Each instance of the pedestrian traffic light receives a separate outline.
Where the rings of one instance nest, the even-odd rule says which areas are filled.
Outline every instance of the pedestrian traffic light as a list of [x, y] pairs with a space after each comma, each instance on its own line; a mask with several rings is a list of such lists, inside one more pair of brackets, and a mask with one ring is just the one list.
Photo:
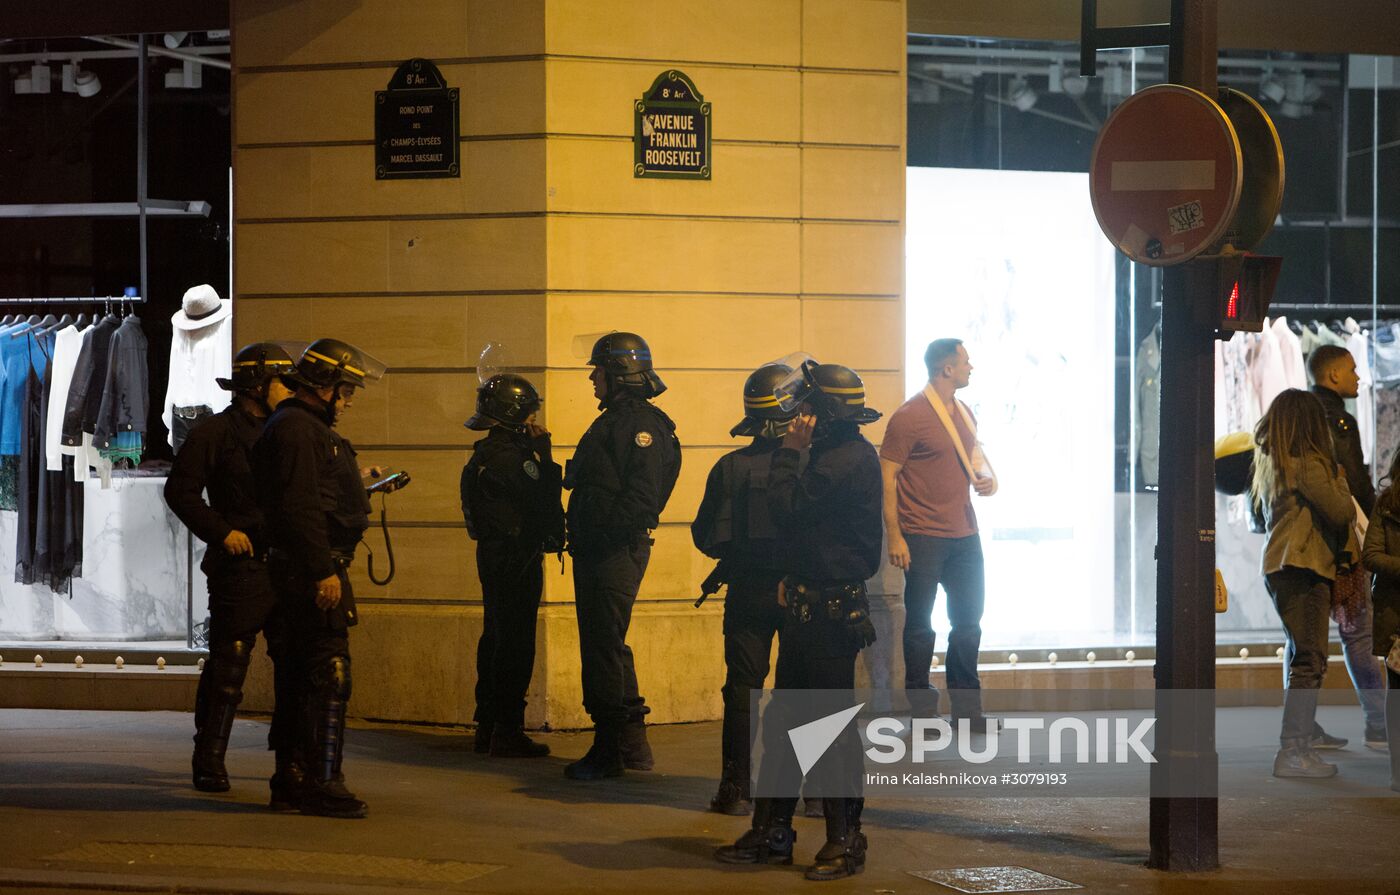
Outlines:
[[1260, 332], [1277, 282], [1283, 259], [1279, 257], [1240, 253], [1197, 259], [1202, 263], [1212, 263], [1215, 267], [1214, 276], [1216, 300], [1219, 304], [1217, 335], [1227, 340], [1237, 331]]

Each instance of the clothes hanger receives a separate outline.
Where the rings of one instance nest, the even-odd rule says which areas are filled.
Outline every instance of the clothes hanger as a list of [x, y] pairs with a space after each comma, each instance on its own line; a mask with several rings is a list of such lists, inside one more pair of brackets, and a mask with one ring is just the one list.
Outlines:
[[89, 315], [85, 312], [79, 313], [73, 325], [80, 330], [85, 329], [91, 322]]
[[1291, 319], [1287, 321], [1287, 325], [1292, 332], [1297, 335], [1302, 335], [1304, 328], [1302, 323], [1295, 319]]
[[74, 319], [71, 314], [65, 313], [52, 325], [42, 330], [38, 335], [46, 335], [74, 324]]

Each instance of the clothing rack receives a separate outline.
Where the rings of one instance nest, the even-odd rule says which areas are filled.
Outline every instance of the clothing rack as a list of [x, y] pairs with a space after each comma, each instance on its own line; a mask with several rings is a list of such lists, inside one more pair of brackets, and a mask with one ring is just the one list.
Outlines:
[[123, 302], [133, 304], [144, 303], [145, 299], [140, 296], [98, 296], [84, 297], [0, 297], [0, 306], [13, 304], [36, 305], [86, 304], [119, 303]]
[[1271, 303], [1268, 310], [1271, 312], [1277, 310], [1307, 311], [1315, 313], [1325, 313], [1329, 311], [1359, 311], [1400, 312], [1400, 304], [1382, 304], [1374, 305], [1369, 303], [1339, 304], [1281, 303]]

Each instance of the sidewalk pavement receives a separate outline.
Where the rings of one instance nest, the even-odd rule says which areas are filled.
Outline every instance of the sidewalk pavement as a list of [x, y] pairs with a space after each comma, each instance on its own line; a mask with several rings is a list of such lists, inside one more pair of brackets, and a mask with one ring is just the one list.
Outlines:
[[[234, 789], [211, 797], [189, 787], [190, 719], [189, 714], [1, 710], [0, 715], [0, 892], [372, 893], [377, 892], [568, 893], [843, 892], [945, 895], [953, 891], [911, 872], [970, 867], [1022, 866], [1079, 884], [1089, 893], [1317, 893], [1353, 895], [1400, 893], [1400, 796], [1378, 787], [1375, 797], [1330, 798], [1326, 781], [1278, 781], [1268, 777], [1272, 753], [1260, 753], [1257, 768], [1233, 768], [1231, 773], [1258, 773], [1266, 796], [1221, 801], [1220, 811], [1221, 870], [1191, 875], [1147, 870], [1148, 805], [1145, 800], [1016, 798], [869, 802], [865, 815], [870, 848], [867, 872], [853, 879], [823, 884], [805, 881], [800, 871], [824, 840], [821, 820], [799, 818], [795, 867], [727, 867], [712, 860], [711, 850], [738, 837], [748, 821], [706, 812], [719, 767], [717, 722], [650, 728], [657, 769], [591, 784], [567, 781], [561, 767], [587, 750], [590, 734], [543, 734], [555, 754], [543, 760], [495, 759], [473, 754], [469, 732], [359, 723], [348, 734], [346, 766], [349, 785], [371, 805], [367, 820], [347, 821], [272, 814], [264, 809], [272, 758], [265, 750], [266, 721], [239, 719], [227, 758]], [[1382, 780], [1387, 758], [1354, 742], [1350, 749], [1329, 755], [1351, 780]], [[1361, 726], [1357, 708], [1321, 708], [1323, 725], [1345, 736]]]

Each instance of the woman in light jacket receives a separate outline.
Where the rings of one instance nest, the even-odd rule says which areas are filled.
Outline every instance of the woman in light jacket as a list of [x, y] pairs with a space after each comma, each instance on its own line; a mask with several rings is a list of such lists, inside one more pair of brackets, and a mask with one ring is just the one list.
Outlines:
[[1331, 589], [1339, 567], [1347, 569], [1359, 561], [1360, 548], [1353, 529], [1356, 511], [1346, 479], [1335, 459], [1330, 429], [1321, 402], [1310, 393], [1290, 388], [1280, 393], [1256, 426], [1254, 470], [1250, 493], [1251, 510], [1268, 532], [1261, 563], [1267, 587], [1283, 624], [1293, 658], [1288, 670], [1280, 748], [1272, 770], [1276, 777], [1329, 777], [1337, 774], [1337, 767], [1323, 760], [1313, 748], [1317, 696], [1326, 670]]
[[[1366, 534], [1363, 558], [1365, 567], [1375, 575], [1373, 593], [1373, 651], [1382, 657], [1399, 648], [1394, 641], [1400, 637], [1400, 453], [1396, 453], [1388, 475], [1388, 484], [1378, 497]], [[1400, 793], [1400, 673], [1387, 663], [1387, 694], [1386, 723], [1390, 750], [1391, 788]]]

